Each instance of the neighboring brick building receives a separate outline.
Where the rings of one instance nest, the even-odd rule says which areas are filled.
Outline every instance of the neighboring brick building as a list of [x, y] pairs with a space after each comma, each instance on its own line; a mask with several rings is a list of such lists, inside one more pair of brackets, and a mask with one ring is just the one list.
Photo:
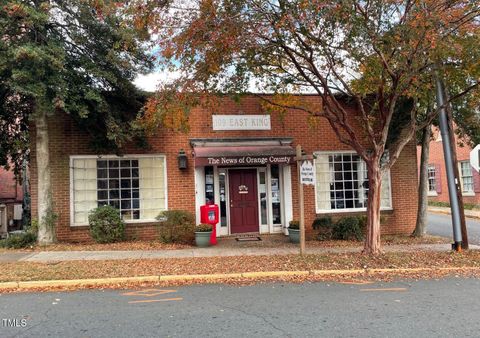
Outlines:
[[[438, 129], [433, 129], [433, 139], [430, 143], [429, 164], [429, 191], [428, 195], [430, 201], [444, 202], [449, 203], [448, 189], [445, 165], [442, 139]], [[460, 147], [457, 137], [455, 138], [457, 157], [461, 179], [460, 185], [462, 188], [464, 203], [475, 204], [480, 204], [480, 176], [478, 172], [471, 167], [469, 159], [470, 153], [472, 149], [464, 141]], [[418, 163], [420, 163], [421, 147], [417, 146], [417, 153]]]
[[8, 171], [1, 167], [0, 168], [0, 236], [5, 235], [9, 231], [17, 229], [21, 226], [22, 214], [23, 191], [21, 186], [15, 178], [13, 171]]
[[[125, 147], [123, 158], [110, 155], [96, 156], [88, 147], [89, 140], [86, 134], [79, 131], [69, 116], [57, 117], [49, 121], [52, 186], [55, 212], [59, 215], [57, 226], [57, 238], [63, 241], [88, 241], [87, 213], [98, 205], [109, 204], [118, 207], [127, 223], [127, 234], [136, 238], [153, 238], [156, 234], [154, 217], [166, 209], [183, 209], [195, 213], [199, 223], [199, 207], [209, 201], [220, 205], [222, 220], [217, 226], [217, 236], [248, 232], [265, 233], [283, 233], [290, 220], [299, 218], [297, 168], [293, 161], [294, 147], [299, 143], [308, 154], [316, 153], [316, 186], [305, 186], [305, 216], [307, 231], [311, 231], [311, 223], [317, 215], [331, 215], [338, 216], [364, 213], [367, 188], [365, 184], [366, 174], [364, 164], [353, 151], [339, 141], [326, 120], [321, 119], [313, 126], [307, 123], [307, 114], [299, 112], [289, 112], [282, 118], [277, 114], [267, 115], [262, 112], [259, 98], [247, 97], [236, 103], [227, 99], [214, 111], [197, 108], [190, 113], [189, 120], [190, 129], [188, 133], [178, 133], [162, 129], [149, 139], [151, 150]], [[415, 225], [417, 202], [417, 172], [415, 143], [407, 145], [384, 182], [382, 197], [384, 221], [382, 233], [411, 233]], [[36, 216], [37, 194], [37, 180], [34, 143], [32, 144], [31, 167], [32, 217]], [[184, 150], [187, 155], [187, 168], [180, 170], [178, 157]], [[318, 100], [313, 95], [304, 100]]]

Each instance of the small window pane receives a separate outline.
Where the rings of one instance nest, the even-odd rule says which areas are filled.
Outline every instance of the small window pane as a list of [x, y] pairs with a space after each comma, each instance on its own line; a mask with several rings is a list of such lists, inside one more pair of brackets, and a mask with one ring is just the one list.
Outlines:
[[137, 179], [132, 179], [131, 184], [132, 182], [132, 188], [138, 188], [139, 186], [139, 180]]
[[97, 183], [97, 189], [108, 189], [108, 181], [106, 180], [98, 180]]
[[108, 177], [107, 174], [107, 170], [105, 169], [98, 169], [97, 172], [97, 178], [102, 179], [102, 178], [106, 178]]
[[119, 177], [119, 173], [118, 169], [114, 169], [116, 168], [112, 169], [109, 169], [108, 174], [109, 174], [109, 178], [117, 178]]
[[110, 190], [109, 193], [109, 198], [112, 199], [118, 199], [119, 197], [119, 190]]
[[98, 194], [98, 199], [100, 200], [104, 200], [108, 199], [108, 191], [105, 190], [101, 191], [99, 189]]
[[118, 189], [119, 187], [119, 180], [109, 180], [109, 189]]
[[121, 186], [122, 190], [124, 188], [131, 188], [131, 180], [129, 179], [122, 179], [121, 182]]
[[123, 189], [122, 191], [121, 189], [121, 198], [125, 199], [127, 198], [131, 198], [131, 190], [127, 189]]

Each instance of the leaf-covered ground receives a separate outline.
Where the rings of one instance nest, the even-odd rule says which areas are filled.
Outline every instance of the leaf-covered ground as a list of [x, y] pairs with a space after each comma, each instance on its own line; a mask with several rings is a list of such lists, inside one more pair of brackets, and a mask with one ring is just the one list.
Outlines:
[[0, 263], [0, 282], [13, 281], [98, 278], [107, 277], [123, 277], [153, 275], [204, 274], [260, 271], [293, 270], [314, 270], [384, 268], [415, 268], [424, 267], [429, 268], [452, 267], [480, 267], [480, 250], [459, 253], [451, 252], [423, 252], [401, 253], [387, 253], [372, 257], [358, 253], [338, 254], [307, 255], [303, 257], [298, 255], [278, 256], [253, 256], [215, 257], [168, 259], [122, 260], [90, 261], [72, 261], [53, 263], [40, 263], [26, 262]]
[[[124, 251], [147, 250], [167, 250], [186, 249], [195, 247], [191, 245], [179, 244], [164, 244], [157, 240], [150, 241], [128, 241], [116, 243], [103, 244], [91, 243], [59, 243], [47, 246], [43, 246], [35, 245], [29, 248], [23, 249], [8, 249], [0, 248], [0, 252], [39, 251]], [[283, 235], [262, 235], [262, 241], [256, 242], [237, 242], [234, 237], [228, 238], [222, 238], [218, 240], [218, 247], [296, 247], [297, 245], [290, 243], [288, 237]], [[398, 235], [394, 236], [382, 236], [382, 245], [407, 244], [435, 244], [448, 243], [449, 240], [441, 237], [433, 236], [428, 236], [421, 238], [415, 238], [403, 235]], [[307, 247], [324, 247], [328, 248], [341, 247], [362, 247], [363, 243], [354, 241], [321, 241], [311, 240], [307, 242]]]

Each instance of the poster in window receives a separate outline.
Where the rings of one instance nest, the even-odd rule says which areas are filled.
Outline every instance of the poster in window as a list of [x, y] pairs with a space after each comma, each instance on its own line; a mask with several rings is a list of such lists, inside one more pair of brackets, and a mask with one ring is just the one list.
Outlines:
[[206, 175], [206, 184], [213, 184], [214, 182], [214, 176], [212, 175]]
[[213, 184], [206, 184], [206, 191], [207, 193], [215, 191], [213, 189]]
[[280, 203], [279, 195], [278, 191], [274, 192], [272, 190], [272, 203]]
[[271, 180], [271, 184], [272, 192], [277, 192], [279, 189], [279, 182], [278, 178], [272, 178]]

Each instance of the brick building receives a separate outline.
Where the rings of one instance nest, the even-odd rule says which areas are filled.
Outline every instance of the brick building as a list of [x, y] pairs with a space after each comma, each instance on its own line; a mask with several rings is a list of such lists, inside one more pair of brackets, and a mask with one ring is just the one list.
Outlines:
[[[79, 131], [71, 119], [56, 117], [49, 122], [52, 184], [55, 211], [58, 215], [57, 236], [60, 241], [89, 241], [87, 221], [88, 212], [99, 205], [108, 204], [118, 207], [127, 224], [127, 235], [137, 238], [153, 238], [156, 234], [154, 218], [163, 210], [183, 209], [195, 213], [198, 223], [200, 206], [208, 202], [220, 205], [221, 221], [217, 226], [217, 236], [245, 233], [285, 233], [290, 220], [299, 219], [297, 167], [293, 160], [295, 146], [299, 143], [308, 154], [315, 154], [316, 185], [305, 187], [305, 216], [307, 231], [311, 231], [312, 220], [319, 215], [332, 215], [336, 217], [364, 213], [368, 189], [365, 165], [353, 151], [339, 141], [326, 120], [321, 119], [314, 125], [308, 123], [306, 113], [296, 111], [287, 113], [284, 117], [274, 114], [268, 115], [263, 112], [259, 98], [245, 97], [239, 103], [226, 99], [213, 111], [197, 107], [189, 115], [190, 130], [184, 134], [162, 129], [149, 139], [151, 148], [147, 150], [127, 145], [121, 158], [110, 154], [95, 155], [89, 148], [87, 135]], [[417, 172], [415, 143], [409, 143], [384, 181], [382, 194], [383, 234], [411, 233], [415, 225], [417, 202]], [[32, 145], [31, 168], [32, 216], [36, 215], [37, 183], [34, 145]], [[179, 168], [179, 158], [185, 152], [187, 161], [187, 168]], [[305, 96], [304, 100], [319, 100], [313, 96]]]
[[[438, 129], [433, 129], [433, 139], [430, 143], [428, 174], [429, 193], [428, 191], [429, 200], [439, 202], [449, 203], [448, 189], [445, 165], [442, 138]], [[460, 181], [464, 203], [473, 204], [480, 204], [480, 176], [478, 172], [471, 167], [469, 158], [471, 150], [467, 143], [460, 142], [455, 134], [455, 141], [460, 177]], [[417, 146], [417, 153], [418, 163], [420, 163], [421, 147]]]
[[15, 230], [21, 227], [22, 213], [23, 191], [22, 187], [15, 178], [13, 171], [8, 171], [1, 167], [0, 168], [0, 236], [4, 236], [9, 231]]

